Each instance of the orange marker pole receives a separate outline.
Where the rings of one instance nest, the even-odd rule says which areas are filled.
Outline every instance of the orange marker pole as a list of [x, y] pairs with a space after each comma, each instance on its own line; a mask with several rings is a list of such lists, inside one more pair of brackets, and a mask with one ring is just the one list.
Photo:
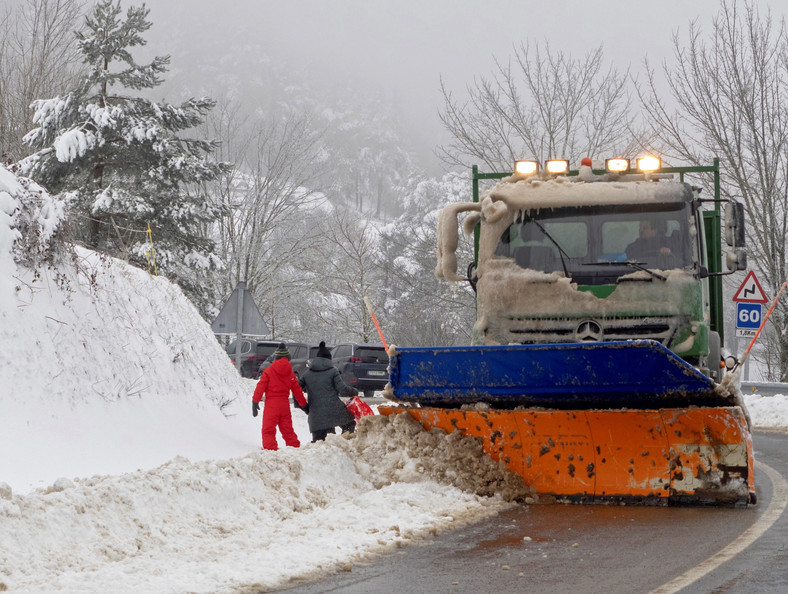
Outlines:
[[387, 344], [383, 335], [382, 331], [374, 314], [371, 303], [368, 297], [364, 296], [364, 301], [366, 306], [375, 325], [380, 337], [382, 343], [385, 349], [388, 350]]
[[737, 366], [743, 362], [749, 354], [751, 349], [756, 341], [776, 305], [778, 300], [788, 285], [788, 280], [782, 284], [782, 285], [777, 295], [771, 305], [760, 326], [753, 337], [742, 357], [737, 364]]

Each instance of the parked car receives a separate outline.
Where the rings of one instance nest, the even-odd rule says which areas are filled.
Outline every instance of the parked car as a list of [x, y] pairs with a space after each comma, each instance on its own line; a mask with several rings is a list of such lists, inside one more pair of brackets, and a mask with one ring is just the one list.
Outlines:
[[[300, 374], [296, 367], [301, 370], [300, 373], [303, 373], [309, 353], [309, 347], [306, 343], [298, 342], [284, 342], [291, 355], [290, 360], [297, 377]], [[261, 364], [257, 376], [259, 377], [263, 370], [269, 366], [270, 366], [274, 359], [274, 354], [272, 351], [265, 360]]]
[[332, 357], [334, 365], [341, 373], [345, 382], [359, 390], [366, 397], [372, 397], [375, 391], [382, 390], [388, 381], [388, 366], [389, 360], [387, 352], [382, 345], [362, 344], [341, 344], [334, 347]]
[[[241, 365], [240, 372], [243, 377], [254, 378], [259, 376], [259, 366], [269, 355], [275, 351], [279, 343], [278, 341], [248, 339], [244, 338], [241, 341]], [[235, 361], [237, 341], [232, 341], [225, 349], [234, 365]]]
[[[300, 378], [306, 370], [310, 367], [312, 359], [314, 359], [319, 348], [319, 346], [316, 345], [308, 347], [307, 358], [299, 358], [291, 357], [291, 364], [295, 373]], [[328, 346], [326, 347], [330, 350], [334, 347]]]

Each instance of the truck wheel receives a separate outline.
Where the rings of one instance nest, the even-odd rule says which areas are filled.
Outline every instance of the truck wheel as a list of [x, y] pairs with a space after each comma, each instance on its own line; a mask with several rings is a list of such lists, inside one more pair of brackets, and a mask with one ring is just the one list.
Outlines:
[[365, 390], [364, 389], [363, 394], [365, 398], [370, 398], [374, 397], [374, 390]]

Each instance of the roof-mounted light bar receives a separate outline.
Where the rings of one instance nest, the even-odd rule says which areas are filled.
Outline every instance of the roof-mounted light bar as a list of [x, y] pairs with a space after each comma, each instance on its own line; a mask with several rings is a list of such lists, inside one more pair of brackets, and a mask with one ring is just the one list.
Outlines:
[[651, 156], [643, 156], [645, 157], [638, 158], [636, 162], [637, 164], [637, 169], [642, 172], [652, 172], [661, 169], [661, 160], [659, 157]]
[[537, 173], [539, 169], [539, 165], [537, 161], [527, 160], [521, 160], [515, 162], [515, 173], [525, 176], [529, 176]]
[[606, 170], [610, 173], [624, 173], [629, 171], [630, 165], [629, 159], [623, 158], [610, 158], [605, 160], [605, 164]]
[[566, 174], [569, 170], [569, 160], [563, 160], [555, 159], [546, 161], [545, 165], [545, 169], [548, 174], [555, 175]]
[[[661, 158], [650, 155], [646, 155], [633, 160], [621, 157], [605, 159], [605, 168], [608, 173], [615, 174], [624, 174], [638, 172], [647, 174], [660, 170], [662, 166]], [[567, 175], [570, 170], [568, 160], [560, 159], [551, 159], [544, 162], [544, 172], [549, 175]], [[515, 164], [515, 174], [525, 177], [534, 175], [540, 172], [540, 163], [535, 160], [517, 160]], [[584, 158], [580, 165], [592, 166], [591, 158]]]

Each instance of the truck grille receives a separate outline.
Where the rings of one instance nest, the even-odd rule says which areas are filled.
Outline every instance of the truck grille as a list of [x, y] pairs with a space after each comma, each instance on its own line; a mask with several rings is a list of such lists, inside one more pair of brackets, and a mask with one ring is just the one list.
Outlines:
[[689, 322], [688, 317], [634, 317], [619, 316], [615, 317], [589, 318], [508, 318], [507, 323], [510, 342], [526, 344], [595, 341], [609, 341], [639, 339], [651, 339], [668, 346], [672, 340], [678, 327]]

